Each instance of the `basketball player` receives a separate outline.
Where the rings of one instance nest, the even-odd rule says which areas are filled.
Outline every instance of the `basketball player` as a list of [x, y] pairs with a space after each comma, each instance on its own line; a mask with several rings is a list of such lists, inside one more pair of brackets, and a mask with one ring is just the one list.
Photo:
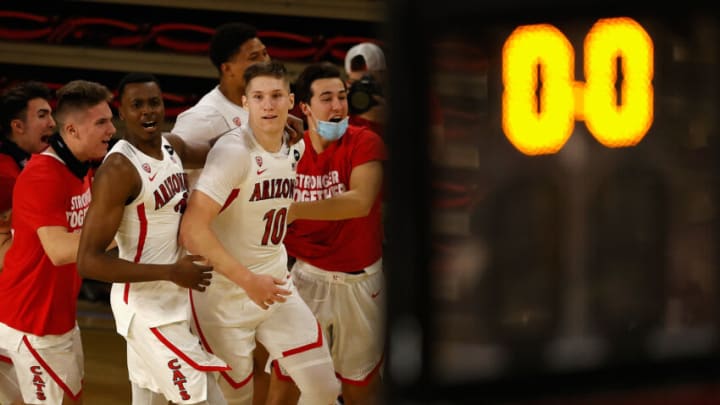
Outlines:
[[102, 159], [115, 130], [112, 121], [112, 112], [108, 103], [112, 96], [108, 89], [97, 83], [79, 80], [68, 83], [57, 91], [56, 117], [59, 133], [49, 137], [49, 148], [32, 157], [17, 178], [14, 190], [11, 221], [15, 239], [6, 256], [3, 270], [0, 274], [0, 347], [6, 350], [13, 363], [23, 401], [30, 404], [76, 404], [81, 402], [82, 384], [84, 369], [80, 332], [76, 320], [76, 306], [81, 280], [76, 267], [76, 259], [81, 228], [90, 199], [90, 184], [93, 176], [88, 172], [90, 161]]
[[[205, 257], [219, 274], [205, 293], [191, 295], [195, 324], [199, 335], [207, 349], [228, 361], [233, 370], [222, 373], [225, 382], [222, 386], [229, 404], [248, 404], [252, 402], [253, 354], [256, 338], [292, 377], [309, 404], [324, 405], [333, 404], [340, 388], [335, 377], [325, 339], [314, 316], [298, 294], [289, 278], [286, 253], [283, 243], [286, 226], [287, 208], [291, 202], [295, 179], [295, 168], [303, 153], [306, 144], [289, 145], [284, 129], [288, 112], [294, 105], [285, 67], [280, 63], [268, 62], [249, 66], [243, 75], [246, 86], [243, 102], [249, 113], [248, 123], [222, 137], [213, 147], [195, 189], [192, 193], [181, 226], [181, 240], [189, 250]], [[297, 399], [278, 398], [270, 387], [267, 404], [292, 403]]]
[[[210, 60], [219, 73], [219, 83], [195, 105], [178, 116], [171, 132], [190, 142], [202, 142], [227, 132], [248, 122], [248, 111], [243, 107], [242, 100], [246, 85], [243, 76], [246, 68], [254, 63], [270, 61], [270, 56], [265, 46], [259, 38], [256, 28], [248, 24], [237, 22], [231, 22], [218, 26], [211, 40], [209, 50]], [[258, 344], [255, 351], [254, 404], [261, 405], [265, 403], [265, 397], [269, 384], [269, 379], [264, 370], [268, 355], [264, 347]], [[288, 115], [288, 124], [286, 130], [290, 136], [291, 144], [301, 139], [304, 130], [301, 118]], [[191, 190], [194, 186], [200, 173], [198, 169], [185, 170], [188, 174], [188, 185]]]
[[[270, 61], [270, 56], [265, 46], [259, 38], [255, 27], [243, 23], [233, 22], [218, 26], [211, 40], [209, 52], [211, 61], [219, 72], [219, 83], [192, 107], [179, 114], [171, 132], [188, 141], [195, 142], [206, 141], [240, 126], [248, 121], [248, 111], [243, 107], [242, 100], [246, 84], [243, 78], [244, 70], [254, 63]], [[303, 134], [302, 120], [296, 117], [289, 116], [288, 121], [289, 128], [286, 128], [295, 142], [299, 140]], [[187, 170], [191, 189], [197, 180], [200, 170]]]
[[[195, 264], [201, 257], [185, 255], [177, 241], [180, 219], [185, 207], [188, 193], [183, 166], [183, 160], [196, 167], [203, 164], [210, 144], [188, 145], [177, 136], [161, 134], [165, 113], [160, 86], [153, 74], [131, 73], [123, 77], [118, 87], [119, 115], [126, 125], [126, 136], [112, 147], [98, 171], [93, 187], [94, 198], [89, 207], [80, 243], [78, 269], [83, 276], [113, 283], [111, 293], [111, 303], [117, 330], [127, 341], [127, 361], [134, 405], [161, 404], [226, 404], [217, 383], [217, 371], [228, 370], [227, 364], [202, 349], [196, 336], [191, 333], [188, 321], [189, 303], [188, 286], [202, 292], [210, 283], [211, 267]], [[105, 247], [114, 239], [118, 242], [119, 257], [105, 253]]]

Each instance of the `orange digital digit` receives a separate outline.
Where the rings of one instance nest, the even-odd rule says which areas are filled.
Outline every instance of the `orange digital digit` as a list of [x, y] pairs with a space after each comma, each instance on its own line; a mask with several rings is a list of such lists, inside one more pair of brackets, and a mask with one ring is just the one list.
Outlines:
[[549, 154], [554, 153], [561, 149], [571, 135], [574, 127], [574, 104], [573, 89], [574, 53], [571, 45], [563, 33], [552, 25], [543, 24], [517, 27], [505, 43], [502, 54], [503, 60], [503, 81], [504, 87], [502, 103], [503, 113], [502, 119], [503, 129], [510, 142], [519, 150], [527, 155]]
[[[653, 122], [653, 43], [646, 31], [636, 22], [629, 18], [600, 19], [591, 29], [585, 40], [584, 48], [586, 81], [584, 94], [585, 116], [586, 125], [595, 138], [602, 144], [608, 147], [623, 147], [636, 145], [645, 135]], [[620, 61], [623, 75], [618, 91], [615, 84], [618, 80], [618, 60]]]
[[554, 26], [547, 24], [526, 25], [516, 28], [507, 39], [502, 50], [502, 77], [504, 89], [502, 96], [502, 127], [507, 138], [518, 150], [527, 155], [553, 154], [560, 150], [573, 133], [575, 120], [584, 120], [590, 132], [602, 144], [608, 147], [624, 147], [636, 145], [645, 135], [653, 122], [653, 44], [650, 37], [640, 24], [627, 17], [597, 20], [586, 37], [584, 48], [584, 67], [586, 82], [574, 82], [574, 51], [566, 36]]

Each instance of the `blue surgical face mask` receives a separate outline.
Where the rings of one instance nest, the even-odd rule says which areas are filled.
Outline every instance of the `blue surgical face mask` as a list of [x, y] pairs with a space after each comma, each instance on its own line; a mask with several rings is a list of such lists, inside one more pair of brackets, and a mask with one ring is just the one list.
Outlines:
[[338, 122], [323, 121], [317, 120], [317, 132], [324, 140], [329, 141], [334, 141], [340, 139], [344, 134], [347, 131], [349, 119], [348, 116], [342, 120]]

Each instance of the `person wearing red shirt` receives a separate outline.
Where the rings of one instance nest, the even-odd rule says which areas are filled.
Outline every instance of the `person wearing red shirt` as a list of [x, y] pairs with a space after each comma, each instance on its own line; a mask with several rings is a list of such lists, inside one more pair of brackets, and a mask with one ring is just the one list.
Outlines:
[[[55, 124], [49, 103], [51, 92], [45, 85], [34, 81], [18, 83], [6, 90], [0, 98], [0, 271], [7, 251], [12, 241], [12, 235], [10, 229], [10, 217], [12, 202], [12, 193], [16, 179], [32, 154], [41, 152], [46, 148], [49, 137], [54, 132]], [[11, 403], [13, 399], [19, 396], [19, 392], [9, 356], [0, 349], [0, 403]]]
[[0, 275], [0, 348], [6, 350], [12, 360], [24, 403], [71, 404], [81, 403], [82, 383], [84, 369], [80, 334], [76, 319], [76, 304], [81, 281], [75, 265], [81, 229], [90, 200], [90, 161], [102, 159], [115, 132], [109, 102], [113, 95], [105, 86], [92, 82], [78, 80], [67, 84], [57, 92], [56, 117], [60, 133], [50, 136], [47, 150], [32, 157], [17, 178], [13, 194], [11, 224], [14, 240], [6, 256], [5, 265]]
[[10, 227], [10, 213], [12, 202], [12, 194], [16, 178], [27, 162], [32, 154], [39, 153], [47, 148], [49, 139], [55, 129], [55, 123], [49, 103], [51, 92], [44, 84], [33, 81], [20, 83], [6, 90], [0, 99], [0, 270], [4, 255], [11, 242]]
[[347, 90], [339, 69], [329, 62], [308, 65], [295, 82], [296, 96], [307, 119], [308, 129], [304, 136], [307, 151], [298, 163], [293, 205], [288, 213], [289, 227], [285, 242], [289, 255], [296, 259], [291, 272], [293, 280], [300, 294], [314, 312], [330, 344], [336, 375], [342, 383], [342, 396], [346, 405], [379, 403], [380, 371], [384, 353], [384, 275], [382, 269], [383, 233], [381, 207], [382, 203], [383, 163], [386, 159], [385, 145], [379, 135], [367, 128], [348, 125]]

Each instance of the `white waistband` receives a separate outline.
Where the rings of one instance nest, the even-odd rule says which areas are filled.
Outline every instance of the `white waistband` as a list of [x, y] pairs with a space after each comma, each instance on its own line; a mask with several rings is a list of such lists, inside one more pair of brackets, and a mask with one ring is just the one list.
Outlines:
[[298, 259], [293, 267], [293, 271], [297, 270], [323, 278], [330, 282], [335, 282], [340, 283], [352, 281], [358, 281], [382, 271], [382, 258], [363, 269], [363, 273], [355, 274], [348, 273], [337, 271], [331, 271], [323, 269]]

